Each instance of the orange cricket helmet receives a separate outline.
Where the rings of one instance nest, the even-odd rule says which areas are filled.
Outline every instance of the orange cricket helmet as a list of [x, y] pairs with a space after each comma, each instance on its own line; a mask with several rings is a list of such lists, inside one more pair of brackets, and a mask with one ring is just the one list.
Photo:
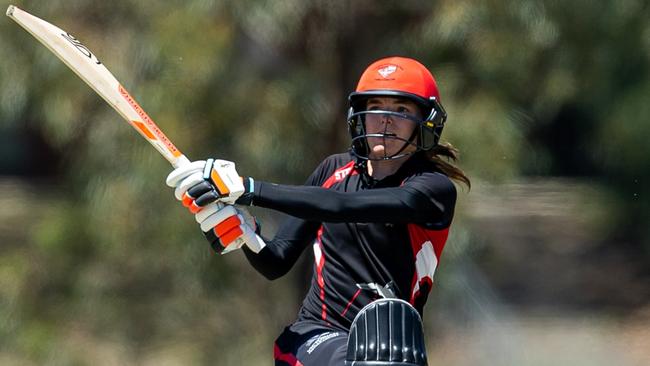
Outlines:
[[418, 105], [424, 118], [414, 121], [418, 126], [409, 140], [405, 140], [405, 145], [401, 150], [391, 156], [385, 156], [381, 159], [391, 159], [401, 157], [408, 154], [400, 154], [408, 144], [415, 145], [418, 151], [424, 151], [432, 149], [438, 142], [447, 116], [440, 102], [440, 96], [436, 81], [430, 71], [423, 65], [414, 59], [396, 56], [381, 59], [368, 66], [360, 77], [356, 90], [349, 95], [349, 105], [348, 122], [349, 130], [352, 140], [351, 152], [361, 159], [368, 159], [368, 144], [366, 138], [370, 136], [365, 131], [365, 118], [367, 114], [374, 113], [396, 114], [396, 112], [382, 111], [366, 111], [366, 101], [372, 97], [395, 97], [404, 98], [412, 101]]

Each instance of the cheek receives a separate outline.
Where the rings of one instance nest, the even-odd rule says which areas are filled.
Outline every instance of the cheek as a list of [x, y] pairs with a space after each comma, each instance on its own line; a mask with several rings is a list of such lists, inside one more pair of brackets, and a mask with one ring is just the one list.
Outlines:
[[381, 130], [386, 126], [380, 122], [379, 118], [367, 116], [365, 124], [366, 128], [367, 131], [371, 131], [376, 132]]
[[416, 127], [414, 123], [409, 122], [401, 123], [398, 127], [398, 129], [396, 132], [399, 136], [405, 138], [409, 138], [412, 134], [415, 128]]

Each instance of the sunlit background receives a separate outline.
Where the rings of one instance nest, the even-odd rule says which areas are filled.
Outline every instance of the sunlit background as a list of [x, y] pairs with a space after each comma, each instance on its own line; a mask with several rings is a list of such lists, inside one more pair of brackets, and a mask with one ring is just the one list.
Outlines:
[[[404, 55], [420, 59], [436, 75], [449, 120], [442, 137], [462, 150], [461, 164], [473, 181], [472, 190], [460, 189], [456, 218], [424, 315], [430, 365], [649, 365], [650, 353], [650, 3], [640, 0], [567, 1], [499, 0], [483, 1], [257, 0], [119, 1], [16, 1], [12, 3], [72, 33], [91, 49], [189, 158], [217, 157], [236, 161], [239, 173], [268, 181], [299, 184], [326, 155], [347, 149], [346, 98], [366, 65], [386, 55]], [[250, 268], [241, 253], [214, 257], [192, 217], [175, 200], [163, 181], [171, 169], [167, 162], [59, 60], [8, 17], [0, 17], [0, 365], [271, 365], [273, 339], [294, 319], [311, 274], [310, 252], [285, 278], [269, 283]], [[254, 209], [263, 222], [263, 233], [271, 236], [282, 215]], [[3, 11], [11, 2], [0, 1]]]

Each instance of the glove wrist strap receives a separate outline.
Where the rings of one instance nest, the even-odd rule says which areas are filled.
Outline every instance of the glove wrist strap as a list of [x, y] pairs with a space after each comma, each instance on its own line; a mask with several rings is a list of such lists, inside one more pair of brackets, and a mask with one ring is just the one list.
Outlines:
[[210, 176], [212, 169], [214, 161], [214, 159], [210, 158], [209, 160], [208, 158], [204, 167], [203, 173], [203, 177], [204, 179], [209, 181], [210, 180]]
[[255, 187], [255, 183], [253, 177], [243, 177], [242, 180], [243, 180], [244, 192], [235, 202], [235, 203], [240, 205], [249, 206], [253, 205], [253, 199]]

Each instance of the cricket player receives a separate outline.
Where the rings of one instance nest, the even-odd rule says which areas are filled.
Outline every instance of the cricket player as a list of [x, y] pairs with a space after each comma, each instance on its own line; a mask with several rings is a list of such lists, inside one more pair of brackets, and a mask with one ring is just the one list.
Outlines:
[[[453, 181], [470, 185], [469, 179], [453, 162], [457, 157], [457, 149], [439, 141], [446, 119], [435, 79], [426, 67], [416, 60], [403, 57], [388, 57], [372, 63], [362, 74], [355, 91], [350, 94], [347, 122], [351, 140], [350, 151], [326, 157], [301, 186], [270, 183], [240, 175], [231, 161], [208, 159], [175, 169], [167, 178], [167, 184], [175, 189], [175, 195], [193, 213], [214, 250], [220, 253], [241, 248], [252, 266], [269, 280], [277, 279], [289, 271], [306, 248], [313, 249], [314, 262], [311, 286], [293, 323], [286, 327], [274, 343], [275, 366], [374, 365], [427, 365], [421, 317], [452, 222], [457, 193]], [[242, 210], [250, 205], [281, 211], [289, 215], [272, 238], [261, 238], [256, 222]]]

